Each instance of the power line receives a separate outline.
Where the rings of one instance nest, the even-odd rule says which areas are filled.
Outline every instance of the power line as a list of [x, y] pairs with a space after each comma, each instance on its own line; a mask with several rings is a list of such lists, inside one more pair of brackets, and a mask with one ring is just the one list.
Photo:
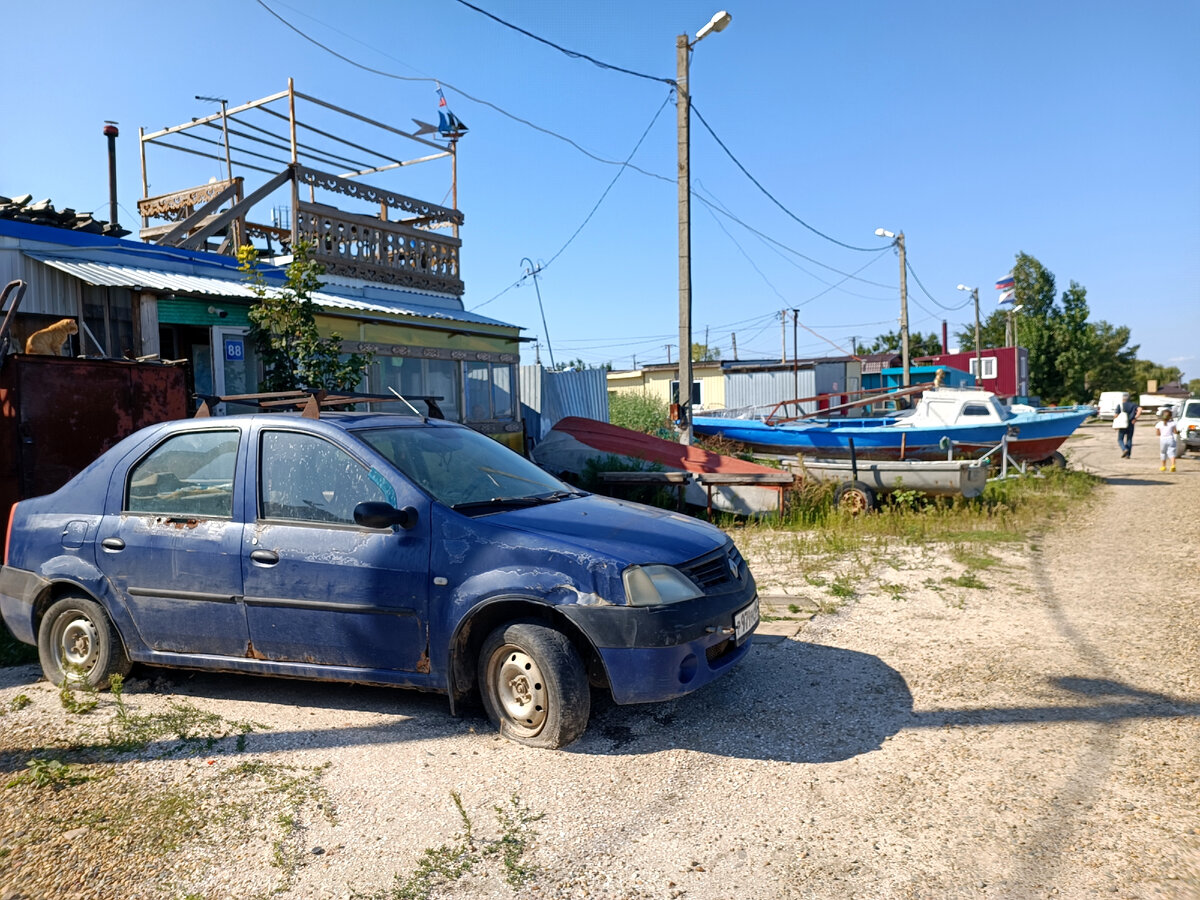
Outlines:
[[973, 301], [969, 298], [960, 304], [954, 306], [946, 305], [933, 296], [925, 287], [915, 272], [910, 261], [906, 258], [906, 268], [923, 292], [930, 300], [943, 309], [949, 311], [957, 311]]
[[[606, 159], [591, 152], [570, 138], [514, 114], [491, 102], [475, 96], [444, 80], [426, 76], [405, 76], [368, 66], [340, 53], [309, 35], [275, 11], [262, 0], [254, 0], [285, 26], [307, 41], [345, 62], [359, 69], [384, 77], [402, 81], [439, 84], [456, 92], [469, 101], [488, 107], [503, 116], [568, 144], [586, 156], [598, 162], [609, 165], [625, 165], [619, 161]], [[670, 178], [630, 165], [628, 167], [644, 175], [671, 183]]]
[[569, 50], [563, 47], [496, 16], [465, 0], [456, 0], [461, 4], [483, 15], [504, 26], [555, 49], [571, 58], [585, 60], [601, 68], [619, 72], [644, 79], [667, 84], [675, 89], [677, 83], [672, 79], [648, 75], [628, 69], [603, 62], [583, 53]]
[[[670, 99], [668, 95], [653, 116], [619, 170], [604, 190], [583, 221], [563, 245], [541, 268], [546, 268], [558, 258], [574, 240], [590, 220], [624, 171], [650, 131]], [[471, 311], [477, 310], [497, 299], [509, 290], [518, 285], [528, 276], [524, 275], [518, 281], [486, 301], [472, 308]]]
[[786, 207], [768, 191], [763, 186], [743, 165], [718, 136], [702, 115], [693, 102], [691, 108], [710, 135], [742, 173], [769, 199], [787, 215], [807, 229], [817, 235], [846, 249], [863, 252], [874, 252], [887, 248], [873, 247], [869, 248], [851, 245], [828, 235], [804, 221]]

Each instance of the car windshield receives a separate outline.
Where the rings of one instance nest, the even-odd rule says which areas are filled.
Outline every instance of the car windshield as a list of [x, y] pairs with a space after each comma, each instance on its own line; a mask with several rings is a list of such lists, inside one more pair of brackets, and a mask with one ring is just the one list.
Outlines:
[[1190, 418], [1200, 418], [1200, 401], [1189, 401], [1185, 406], [1181, 417]]
[[557, 501], [578, 495], [577, 491], [496, 441], [468, 428], [436, 426], [420, 427], [403, 426], [355, 431], [357, 436], [389, 460], [396, 468], [442, 503], [471, 513], [484, 512]]

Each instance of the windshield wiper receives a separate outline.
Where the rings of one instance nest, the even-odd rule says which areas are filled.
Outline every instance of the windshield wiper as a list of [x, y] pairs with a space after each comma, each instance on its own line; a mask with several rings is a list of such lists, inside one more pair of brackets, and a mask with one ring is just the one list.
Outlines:
[[484, 500], [470, 501], [454, 504], [450, 507], [456, 511], [465, 512], [479, 510], [513, 508], [523, 508], [556, 502], [573, 497], [582, 496], [581, 492], [557, 490], [549, 493], [514, 497], [497, 497]]

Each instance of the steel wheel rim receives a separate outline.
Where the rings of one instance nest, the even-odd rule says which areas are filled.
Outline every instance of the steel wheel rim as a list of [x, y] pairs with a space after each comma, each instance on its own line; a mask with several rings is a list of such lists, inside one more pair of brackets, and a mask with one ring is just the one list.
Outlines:
[[863, 511], [867, 508], [866, 497], [859, 491], [855, 490], [851, 490], [843, 494], [841, 501], [842, 508], [852, 514], [857, 514]]
[[57, 638], [54, 643], [58, 658], [59, 667], [67, 677], [75, 676], [80, 678], [80, 672], [85, 673], [91, 669], [95, 662], [99, 649], [98, 633], [95, 624], [87, 617], [81, 614], [61, 622], [56, 628]]
[[520, 648], [513, 645], [506, 645], [496, 651], [492, 659], [492, 676], [491, 681], [500, 712], [505, 719], [513, 728], [526, 735], [535, 735], [543, 728], [547, 717], [547, 693], [544, 678], [535, 660]]

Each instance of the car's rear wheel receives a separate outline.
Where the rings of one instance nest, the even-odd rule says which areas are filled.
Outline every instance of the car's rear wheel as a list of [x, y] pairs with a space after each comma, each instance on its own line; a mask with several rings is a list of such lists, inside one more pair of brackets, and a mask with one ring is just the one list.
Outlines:
[[488, 716], [504, 736], [514, 741], [536, 747], [555, 749], [572, 743], [585, 732], [590, 712], [590, 695], [586, 671], [578, 653], [567, 637], [557, 630], [535, 622], [519, 621], [500, 626], [488, 636], [481, 649], [478, 668], [481, 697]]
[[127, 674], [131, 665], [119, 637], [101, 606], [92, 599], [81, 596], [67, 596], [56, 601], [42, 618], [38, 632], [38, 653], [44, 674], [52, 684], [61, 685], [64, 681], [97, 688], [106, 687], [112, 674]]

